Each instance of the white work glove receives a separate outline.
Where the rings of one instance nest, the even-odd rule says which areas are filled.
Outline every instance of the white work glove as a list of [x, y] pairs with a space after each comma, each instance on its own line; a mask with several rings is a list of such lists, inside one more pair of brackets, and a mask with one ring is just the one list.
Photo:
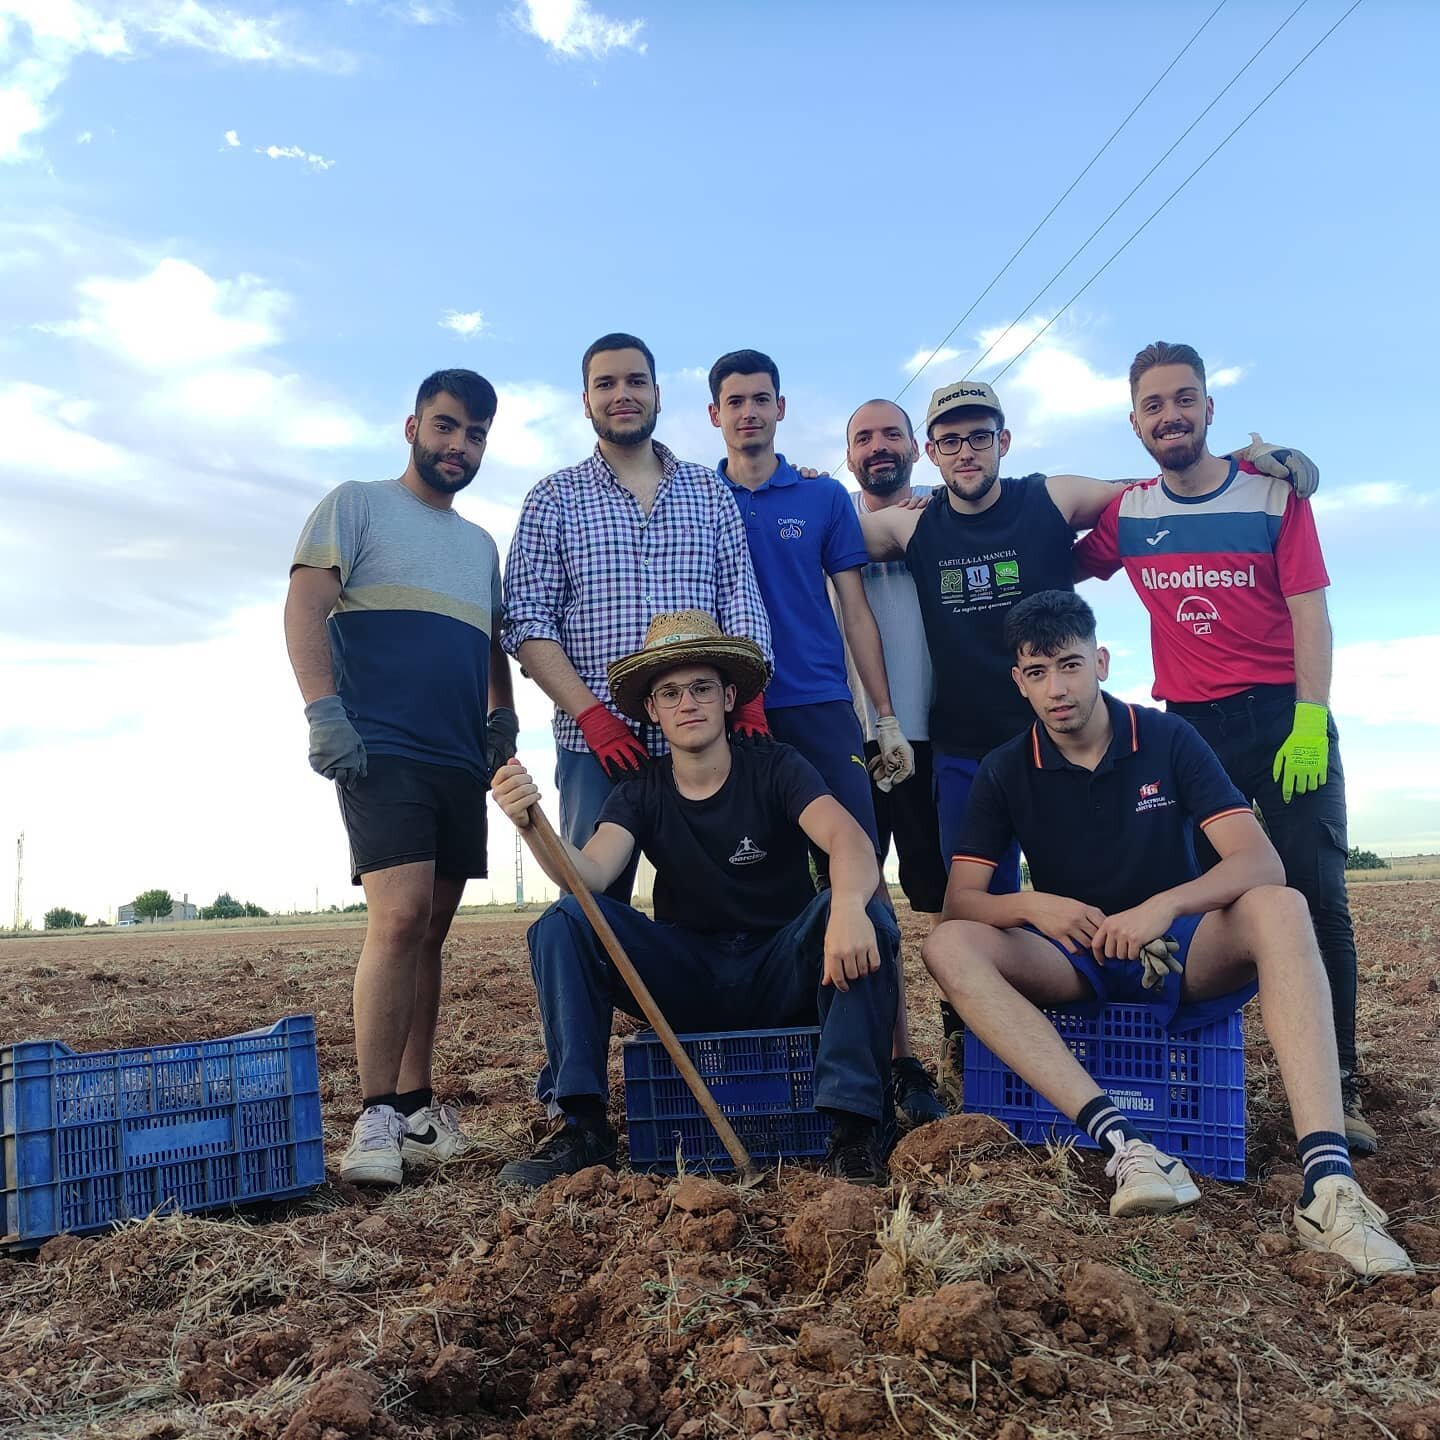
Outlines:
[[1142, 987], [1148, 989], [1162, 987], [1169, 974], [1183, 974], [1183, 966], [1177, 957], [1179, 945], [1172, 937], [1166, 936], [1151, 941], [1141, 948], [1141, 958], [1143, 966]]
[[1299, 499], [1309, 499], [1319, 488], [1319, 469], [1310, 458], [1296, 448], [1271, 445], [1263, 441], [1258, 432], [1251, 432], [1251, 444], [1238, 452], [1238, 457], [1251, 463], [1263, 474], [1271, 478], [1283, 480], [1290, 484]]
[[884, 762], [884, 777], [888, 784], [877, 780], [877, 787], [887, 792], [891, 786], [902, 783], [914, 774], [915, 762], [913, 749], [901, 731], [898, 720], [893, 714], [877, 719], [876, 736], [880, 751], [880, 757]]

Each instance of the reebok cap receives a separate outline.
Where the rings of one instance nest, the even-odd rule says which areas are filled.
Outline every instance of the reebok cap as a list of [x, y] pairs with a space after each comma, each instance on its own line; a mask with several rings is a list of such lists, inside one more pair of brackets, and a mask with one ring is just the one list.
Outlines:
[[1004, 419], [1002, 407], [992, 387], [984, 382], [964, 380], [945, 385], [933, 392], [926, 414], [925, 429], [928, 438], [932, 426], [938, 417], [950, 411], [965, 407], [978, 407], [994, 411], [1003, 427]]

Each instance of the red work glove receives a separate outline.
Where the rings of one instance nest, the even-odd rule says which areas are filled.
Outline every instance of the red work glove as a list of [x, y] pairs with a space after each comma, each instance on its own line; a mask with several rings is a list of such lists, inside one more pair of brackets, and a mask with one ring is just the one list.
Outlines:
[[773, 740], [765, 714], [762, 695], [756, 695], [753, 699], [738, 707], [731, 713], [730, 724], [733, 739], [753, 742]]
[[649, 757], [645, 748], [625, 723], [602, 703], [598, 702], [575, 717], [589, 748], [601, 765], [607, 777], [614, 783], [638, 774]]

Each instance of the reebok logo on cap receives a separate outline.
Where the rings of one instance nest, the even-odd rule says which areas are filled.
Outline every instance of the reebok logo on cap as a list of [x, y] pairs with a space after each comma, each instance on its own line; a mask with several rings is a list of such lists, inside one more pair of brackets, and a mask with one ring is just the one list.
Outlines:
[[1004, 423], [1003, 410], [993, 388], [984, 382], [972, 381], [960, 381], [943, 386], [933, 392], [926, 414], [925, 429], [928, 435], [933, 424], [939, 417], [949, 411], [965, 407], [974, 407], [987, 409], [996, 413], [1002, 427]]

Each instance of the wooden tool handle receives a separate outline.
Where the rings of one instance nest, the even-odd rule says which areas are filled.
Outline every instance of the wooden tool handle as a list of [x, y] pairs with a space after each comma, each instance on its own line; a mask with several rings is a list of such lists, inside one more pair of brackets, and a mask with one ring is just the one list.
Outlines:
[[720, 1138], [742, 1178], [748, 1182], [759, 1177], [748, 1152], [717, 1105], [716, 1101], [640, 976], [540, 806], [537, 802], [529, 808], [529, 820], [545, 856], [577, 901], [682, 1077]]

